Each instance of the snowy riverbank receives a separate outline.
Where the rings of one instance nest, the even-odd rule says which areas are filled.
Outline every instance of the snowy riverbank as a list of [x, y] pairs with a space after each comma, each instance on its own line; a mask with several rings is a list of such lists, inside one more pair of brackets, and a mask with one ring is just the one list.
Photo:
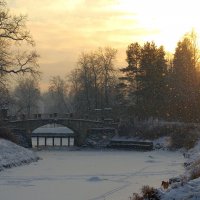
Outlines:
[[191, 149], [186, 153], [185, 154], [186, 159], [187, 157], [187, 161], [185, 163], [185, 173], [179, 176], [181, 182], [172, 184], [170, 188], [166, 191], [163, 194], [161, 199], [164, 200], [186, 200], [190, 199], [191, 200], [195, 200], [200, 199], [200, 140], [195, 147]]
[[39, 159], [35, 153], [29, 150], [15, 144], [7, 140], [1, 139], [0, 140], [0, 171], [4, 169], [5, 168], [9, 168], [26, 164], [37, 161]]
[[[37, 169], [37, 176], [40, 172], [44, 177], [42, 180], [48, 181], [48, 184], [53, 184], [57, 180], [61, 181], [70, 188], [74, 180], [74, 187], [78, 184], [83, 184], [83, 188], [85, 188], [79, 195], [83, 197], [88, 185], [91, 187], [90, 182], [94, 188], [94, 183], [99, 187], [100, 184], [102, 188], [101, 192], [91, 192], [90, 199], [103, 199], [108, 196], [112, 199], [126, 199], [126, 195], [134, 192], [140, 188], [143, 183], [150, 184], [155, 187], [160, 185], [161, 181], [173, 176], [176, 177], [181, 170], [180, 165], [181, 161], [178, 152], [162, 151], [141, 152], [125, 151], [58, 151], [45, 151], [37, 152], [46, 159], [40, 162], [35, 165], [31, 165], [26, 168], [23, 167], [17, 170], [16, 174], [10, 178], [6, 175], [2, 177], [2, 183], [0, 182], [1, 186], [5, 185], [6, 180], [9, 184], [5, 187], [15, 187], [12, 184], [10, 185], [10, 179], [15, 179], [23, 177], [23, 181], [27, 178], [28, 181], [35, 183], [30, 187], [35, 187], [39, 184], [37, 190], [40, 191], [39, 187], [41, 183], [36, 184], [37, 180], [41, 180], [41, 178], [34, 178], [35, 174], [28, 174]], [[185, 173], [179, 177], [187, 178], [187, 182], [183, 184], [178, 184], [164, 191], [163, 189], [159, 189], [162, 194], [162, 200], [173, 200], [189, 199], [193, 200], [200, 199], [200, 178], [191, 180], [189, 179], [191, 172], [200, 168], [200, 142], [194, 148], [187, 152], [186, 156], [188, 159], [186, 163], [190, 163], [187, 167]], [[38, 160], [37, 155], [33, 152], [4, 139], [0, 139], [0, 171], [4, 169], [29, 163]], [[168, 140], [160, 139], [154, 143], [162, 146]], [[114, 163], [116, 170], [114, 173], [113, 166], [110, 172], [109, 167]], [[103, 163], [107, 166], [103, 166], [106, 170], [101, 171]], [[77, 197], [73, 192], [72, 197], [77, 200]], [[4, 197], [10, 197], [10, 194], [5, 193]], [[44, 197], [44, 199], [51, 199], [49, 195]], [[5, 191], [9, 188], [3, 188], [1, 192]], [[63, 196], [64, 196], [66, 189], [65, 187], [63, 190]], [[97, 171], [96, 170], [97, 166], [102, 166]], [[24, 178], [24, 172], [29, 177]], [[79, 166], [82, 168], [80, 169], [74, 170]], [[18, 199], [23, 199], [20, 194]], [[39, 198], [41, 196], [42, 192], [39, 192]], [[19, 183], [16, 189], [18, 192]], [[17, 172], [22, 171], [21, 175]], [[21, 188], [24, 188], [23, 182]], [[49, 169], [50, 173], [46, 174]], [[97, 156], [99, 160], [95, 160]], [[11, 172], [15, 174], [15, 170]], [[52, 166], [51, 171], [49, 166]], [[132, 191], [133, 187], [135, 191]], [[48, 170], [46, 168], [48, 165]]]

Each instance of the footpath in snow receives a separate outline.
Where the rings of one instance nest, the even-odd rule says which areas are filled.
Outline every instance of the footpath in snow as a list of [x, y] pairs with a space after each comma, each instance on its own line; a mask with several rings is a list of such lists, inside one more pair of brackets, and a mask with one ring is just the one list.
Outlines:
[[29, 150], [15, 144], [14, 143], [4, 139], [0, 139], [0, 171], [1, 171], [6, 168], [9, 168], [22, 165], [25, 164], [29, 164], [29, 163], [37, 161], [39, 159], [35, 153]]

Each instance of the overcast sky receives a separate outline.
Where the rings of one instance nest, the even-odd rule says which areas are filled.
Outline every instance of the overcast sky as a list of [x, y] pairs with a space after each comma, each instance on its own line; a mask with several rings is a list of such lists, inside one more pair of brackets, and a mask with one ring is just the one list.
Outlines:
[[99, 47], [109, 46], [118, 49], [118, 53], [116, 65], [119, 67], [126, 65], [125, 60], [125, 52], [128, 45], [133, 42], [155, 41], [157, 45], [164, 45], [167, 51], [173, 51], [176, 45], [177, 41], [181, 38], [183, 34], [190, 31], [195, 28], [198, 33], [200, 30], [200, 21], [199, 0], [134, 0], [8, 0], [8, 5], [12, 12], [28, 15], [28, 27], [36, 43], [36, 48], [41, 57], [39, 61], [40, 67], [43, 74], [42, 87], [46, 87], [51, 76], [59, 75], [63, 76], [70, 72], [76, 65], [77, 58], [81, 52], [95, 49]]

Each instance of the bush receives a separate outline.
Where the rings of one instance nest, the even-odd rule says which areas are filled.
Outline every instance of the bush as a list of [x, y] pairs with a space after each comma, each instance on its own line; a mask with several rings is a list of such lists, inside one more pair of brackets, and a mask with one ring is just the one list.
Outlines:
[[162, 125], [164, 126], [160, 126], [149, 128], [144, 129], [146, 130], [140, 131], [140, 133], [139, 137], [146, 139], [148, 139], [152, 140], [157, 139], [161, 137], [168, 136], [170, 136], [172, 132], [174, 129], [174, 127], [172, 126], [166, 125]]
[[156, 189], [154, 189], [154, 188], [147, 185], [145, 186], [143, 186], [141, 190], [141, 192], [142, 196], [138, 195], [140, 194], [134, 193], [132, 197], [130, 197], [130, 200], [160, 200], [160, 198]]
[[147, 185], [145, 186], [143, 186], [141, 190], [144, 198], [147, 199], [155, 200], [159, 200], [160, 198], [158, 196], [157, 190], [152, 187], [151, 187]]
[[142, 131], [141, 132], [139, 137], [152, 140], [156, 139], [160, 137], [166, 136], [170, 136], [171, 140], [171, 148], [173, 149], [177, 149], [182, 148], [189, 149], [194, 147], [199, 138], [199, 133], [200, 131], [194, 125], [188, 124], [166, 124], [164, 125], [155, 127], [147, 128]]
[[134, 192], [132, 197], [130, 197], [130, 200], [144, 200], [144, 198], [139, 195], [140, 194], [135, 193]]
[[0, 138], [1, 138], [12, 141], [12, 142], [17, 143], [17, 138], [15, 136], [8, 128], [4, 127], [0, 127]]
[[186, 125], [182, 127], [175, 128], [172, 134], [171, 135], [171, 148], [173, 149], [177, 149], [182, 148], [189, 149], [194, 147], [196, 143], [199, 138], [198, 130], [193, 126], [189, 125]]

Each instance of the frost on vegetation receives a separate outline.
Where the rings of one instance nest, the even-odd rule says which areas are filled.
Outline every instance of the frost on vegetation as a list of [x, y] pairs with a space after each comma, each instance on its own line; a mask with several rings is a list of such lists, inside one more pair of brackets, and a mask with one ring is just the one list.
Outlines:
[[200, 140], [195, 147], [191, 149], [186, 153], [184, 153], [184, 155], [187, 159], [187, 160], [184, 164], [186, 170], [184, 174], [180, 176], [178, 181], [171, 183], [169, 189], [162, 194], [162, 200], [175, 200], [173, 199], [179, 200], [186, 199], [195, 200], [200, 199], [200, 153], [199, 155], [200, 147]]
[[[184, 152], [183, 154], [186, 159], [186, 162], [184, 163], [185, 169], [185, 173], [176, 177], [174, 177], [168, 180], [163, 181], [168, 186], [164, 187], [161, 183], [161, 187], [157, 189], [153, 189], [153, 188], [149, 186], [143, 187], [141, 194], [133, 194], [133, 196], [129, 198], [132, 200], [156, 199], [167, 200], [187, 200], [185, 199], [195, 200], [200, 199], [200, 145], [200, 141], [196, 143], [195, 147], [189, 150]], [[161, 138], [159, 139], [154, 141], [154, 144], [161, 144], [161, 143], [165, 144], [167, 140], [166, 139], [168, 138]], [[147, 195], [145, 196], [144, 194], [148, 194], [148, 197]], [[145, 193], [143, 191], [143, 190], [147, 192]], [[146, 188], [145, 190], [143, 189]]]
[[15, 144], [7, 140], [1, 139], [0, 140], [0, 171], [4, 169], [5, 168], [9, 168], [22, 165], [25, 164], [29, 164], [29, 163], [37, 161], [39, 159], [35, 153], [29, 150]]

